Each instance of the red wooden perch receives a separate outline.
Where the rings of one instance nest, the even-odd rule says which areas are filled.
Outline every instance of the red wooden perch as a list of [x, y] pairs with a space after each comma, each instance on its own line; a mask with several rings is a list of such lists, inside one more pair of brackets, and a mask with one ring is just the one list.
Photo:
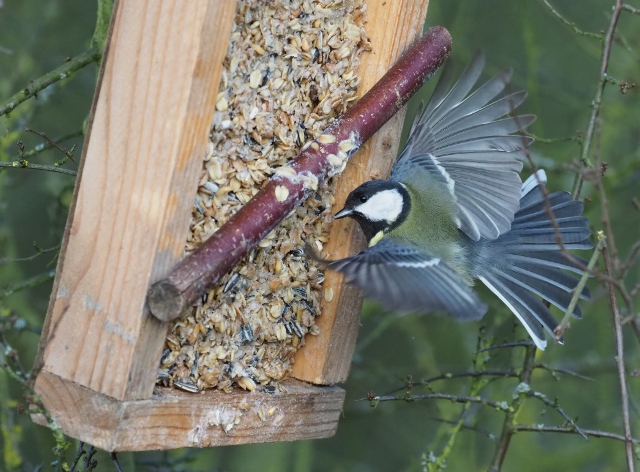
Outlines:
[[277, 171], [268, 184], [195, 251], [186, 257], [172, 269], [168, 276], [151, 287], [146, 298], [152, 315], [163, 321], [170, 321], [176, 318], [206, 292], [272, 230], [316, 188], [318, 184], [330, 176], [342, 170], [348, 158], [385, 123], [406, 104], [409, 99], [439, 67], [446, 59], [451, 48], [451, 38], [447, 30], [441, 27], [433, 27], [409, 48], [398, 61], [371, 90], [341, 117], [337, 119], [315, 140], [307, 144], [295, 159]]

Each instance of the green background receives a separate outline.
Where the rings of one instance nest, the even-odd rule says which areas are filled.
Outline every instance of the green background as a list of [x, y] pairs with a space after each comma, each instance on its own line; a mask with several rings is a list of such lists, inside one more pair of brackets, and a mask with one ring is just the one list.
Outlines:
[[[525, 332], [500, 302], [487, 292], [481, 292], [491, 309], [481, 323], [460, 324], [441, 316], [390, 317], [373, 304], [365, 304], [357, 349], [346, 389], [347, 397], [337, 436], [325, 440], [118, 455], [124, 470], [262, 471], [307, 470], [363, 471], [422, 470], [421, 455], [441, 453], [452, 427], [434, 419], [457, 420], [461, 406], [444, 401], [384, 402], [374, 409], [363, 399], [371, 391], [381, 395], [404, 387], [407, 374], [418, 380], [443, 373], [470, 371], [480, 326], [494, 343], [525, 339]], [[581, 36], [559, 21], [541, 1], [487, 0], [431, 0], [426, 26], [443, 25], [453, 35], [453, 57], [462, 67], [480, 46], [487, 54], [486, 78], [509, 66], [514, 70], [513, 89], [527, 88], [530, 94], [522, 109], [539, 116], [531, 131], [542, 138], [569, 138], [586, 129], [599, 77], [601, 43], [596, 39]], [[536, 358], [547, 365], [579, 372], [592, 380], [535, 370], [531, 387], [554, 399], [583, 427], [622, 433], [619, 388], [614, 358], [615, 349], [611, 318], [604, 289], [592, 280], [593, 301], [583, 304], [584, 320], [574, 321], [563, 346], [552, 344]], [[0, 0], [0, 102], [65, 60], [86, 50], [95, 25], [96, 2], [65, 0]], [[605, 181], [616, 242], [623, 260], [640, 234], [640, 214], [630, 202], [640, 191], [640, 86], [622, 95], [616, 85], [607, 84], [594, 149], [608, 165]], [[10, 169], [0, 173], [0, 260], [35, 254], [34, 241], [43, 249], [59, 244], [71, 196], [74, 177], [29, 170]], [[88, 113], [94, 89], [97, 67], [93, 64], [21, 105], [8, 119], [0, 117], [0, 161], [14, 160], [21, 139], [28, 150], [43, 140], [21, 130], [28, 126], [54, 138], [81, 130]], [[520, 433], [513, 437], [503, 471], [616, 471], [625, 469], [624, 443], [595, 437], [587, 442], [577, 435]], [[51, 289], [50, 281], [5, 297], [4, 290], [55, 268], [55, 251], [29, 261], [0, 264], [0, 316], [16, 315], [26, 322], [27, 329], [5, 333], [8, 342], [19, 352], [25, 367], [30, 368]], [[24, 402], [20, 386], [0, 369], [0, 470], [51, 470], [53, 439], [49, 431], [31, 423], [27, 415], [18, 413], [15, 406]], [[622, 12], [608, 73], [616, 79], [640, 82], [640, 16]], [[547, 170], [551, 190], [571, 189], [574, 177], [570, 164], [579, 158], [580, 146], [572, 141], [535, 144], [533, 159]], [[496, 444], [478, 431], [462, 430], [447, 459], [448, 471], [487, 470]], [[583, 30], [595, 32], [608, 29], [613, 2], [590, 0], [553, 0], [554, 7]], [[555, 410], [530, 399], [518, 418], [518, 423], [560, 425], [564, 422]], [[499, 436], [504, 414], [483, 406], [472, 406], [468, 422]], [[523, 348], [492, 350], [489, 367], [496, 369], [520, 368]], [[516, 379], [497, 379], [483, 390], [482, 396], [498, 401], [511, 401]], [[624, 326], [627, 371], [639, 369], [639, 341], [629, 326]], [[592, 186], [586, 182], [582, 195], [591, 199], [585, 210], [595, 230], [601, 229], [601, 203]], [[640, 428], [640, 379], [629, 375], [632, 429]], [[447, 380], [431, 385], [436, 391], [465, 395], [469, 380]], [[32, 161], [51, 164], [63, 156], [49, 150]], [[115, 470], [107, 455], [99, 453], [97, 470]], [[637, 284], [640, 272], [637, 266], [625, 278], [629, 288]], [[434, 84], [430, 83], [418, 94], [426, 101]], [[80, 157], [81, 137], [64, 144], [77, 144]], [[75, 442], [66, 453], [70, 459], [76, 451]], [[429, 392], [415, 386], [413, 393]], [[419, 100], [411, 103], [409, 117]]]

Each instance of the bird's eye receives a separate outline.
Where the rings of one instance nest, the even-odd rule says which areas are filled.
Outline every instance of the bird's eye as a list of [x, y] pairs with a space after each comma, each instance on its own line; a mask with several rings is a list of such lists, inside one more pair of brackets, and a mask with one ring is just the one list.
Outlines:
[[359, 201], [362, 203], [364, 203], [368, 201], [368, 196], [366, 194], [362, 194], [361, 196], [360, 194]]

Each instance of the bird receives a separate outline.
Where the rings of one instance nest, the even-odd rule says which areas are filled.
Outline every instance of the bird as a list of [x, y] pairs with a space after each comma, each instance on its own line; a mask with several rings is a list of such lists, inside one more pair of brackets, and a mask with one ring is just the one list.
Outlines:
[[[592, 249], [588, 219], [582, 215], [584, 205], [563, 191], [548, 194], [545, 188], [547, 177], [543, 169], [535, 171], [523, 184], [520, 175], [532, 138], [522, 133], [536, 118], [532, 115], [513, 116], [513, 112], [526, 99], [527, 91], [505, 92], [511, 77], [511, 70], [502, 72], [472, 91], [484, 68], [484, 54], [478, 52], [454, 84], [453, 68], [447, 64], [427, 104], [416, 113], [406, 144], [394, 162], [389, 180], [369, 180], [351, 191], [335, 219], [348, 217], [357, 221], [369, 245], [360, 253], [340, 260], [324, 261], [327, 269], [342, 272], [348, 282], [363, 289], [366, 297], [378, 299], [388, 310], [402, 312], [446, 312], [460, 321], [479, 320], [489, 309], [473, 290], [478, 279], [504, 303], [523, 325], [537, 348], [544, 350], [547, 345], [545, 331], [554, 337], [558, 322], [549, 310], [551, 304], [566, 312], [587, 262], [578, 256], [567, 258], [565, 250]], [[580, 294], [580, 299], [590, 299], [589, 291], [586, 287]], [[572, 316], [582, 318], [577, 303]], [[562, 238], [564, 248], [558, 242], [558, 235]]]

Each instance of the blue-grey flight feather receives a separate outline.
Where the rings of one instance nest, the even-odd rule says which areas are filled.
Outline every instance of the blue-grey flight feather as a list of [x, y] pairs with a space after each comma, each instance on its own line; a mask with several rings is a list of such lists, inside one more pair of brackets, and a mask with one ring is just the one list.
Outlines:
[[[566, 270], [582, 275], [586, 261], [574, 256], [573, 260], [562, 253], [557, 238], [561, 237], [566, 249], [592, 249], [588, 220], [581, 215], [583, 208], [582, 202], [572, 200], [567, 192], [558, 192], [548, 196], [548, 210], [540, 186], [546, 183], [545, 171], [538, 171], [523, 184], [521, 195], [521, 208], [515, 215], [511, 231], [492, 241], [471, 242], [474, 274], [479, 279], [504, 302], [523, 324], [538, 347], [543, 350], [546, 345], [544, 330], [553, 335], [558, 324], [547, 307], [540, 301], [540, 297], [563, 311], [567, 310], [574, 291], [580, 281], [577, 277], [561, 270]], [[549, 215], [550, 210], [557, 221], [558, 231], [554, 228]], [[589, 290], [585, 288], [580, 295], [583, 300], [590, 297]], [[572, 315], [579, 318], [582, 314], [577, 304]]]
[[383, 237], [379, 243], [354, 256], [328, 263], [327, 268], [343, 273], [349, 282], [364, 289], [366, 296], [380, 300], [386, 308], [396, 311], [413, 312], [423, 312], [446, 311], [459, 320], [474, 320], [482, 317], [487, 308], [466, 283], [446, 264], [438, 258]]
[[457, 226], [472, 240], [495, 239], [509, 230], [515, 214], [519, 207], [520, 177], [526, 146], [532, 142], [531, 138], [515, 134], [527, 128], [535, 118], [529, 115], [506, 117], [526, 98], [526, 92], [516, 92], [492, 102], [505, 88], [510, 78], [510, 72], [503, 73], [490, 80], [469, 95], [481, 73], [485, 60], [480, 53], [473, 60], [456, 83], [450, 88], [451, 68], [446, 68], [427, 106], [416, 115], [406, 146], [394, 164], [391, 175], [391, 180], [402, 182], [410, 178], [418, 168], [425, 170], [442, 183], [455, 202]]

